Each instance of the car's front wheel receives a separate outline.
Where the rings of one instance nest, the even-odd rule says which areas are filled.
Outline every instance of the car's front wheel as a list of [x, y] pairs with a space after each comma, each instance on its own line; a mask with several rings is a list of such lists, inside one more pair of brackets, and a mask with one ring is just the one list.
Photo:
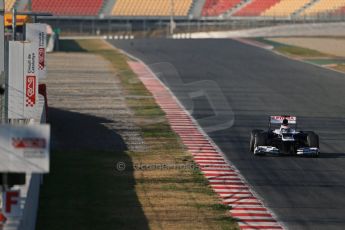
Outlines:
[[[313, 132], [308, 132], [307, 135], [307, 145], [312, 148], [314, 147], [315, 148], [319, 148], [319, 136]], [[319, 153], [318, 153], [313, 157], [318, 157], [319, 155]]]
[[308, 132], [307, 135], [307, 143], [309, 147], [312, 147], [319, 148], [319, 136], [313, 132]]
[[255, 129], [251, 131], [250, 142], [250, 152], [254, 152], [255, 137], [257, 133], [260, 133], [264, 131], [259, 129]]
[[[267, 138], [268, 138], [266, 133], [260, 133], [260, 132], [255, 135], [254, 147], [254, 151], [256, 147], [262, 146], [266, 146], [267, 144]], [[255, 152], [253, 153], [256, 155], [265, 155], [263, 154], [255, 154]]]

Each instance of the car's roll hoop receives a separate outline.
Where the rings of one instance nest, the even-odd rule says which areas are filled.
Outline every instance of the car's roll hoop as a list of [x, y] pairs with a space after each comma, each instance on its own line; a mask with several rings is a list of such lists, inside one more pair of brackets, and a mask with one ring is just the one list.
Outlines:
[[296, 116], [282, 115], [280, 116], [269, 116], [270, 123], [273, 124], [282, 124], [284, 119], [288, 120], [289, 124], [297, 124], [297, 118]]

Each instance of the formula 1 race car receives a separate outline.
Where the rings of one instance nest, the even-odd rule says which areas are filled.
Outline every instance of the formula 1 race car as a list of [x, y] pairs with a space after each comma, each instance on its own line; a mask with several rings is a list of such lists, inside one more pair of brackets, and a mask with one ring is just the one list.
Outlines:
[[[296, 131], [297, 127], [297, 121], [296, 117], [292, 116], [269, 116], [269, 126], [267, 131], [256, 129], [252, 130], [250, 140], [250, 151], [254, 153], [254, 155], [277, 154], [289, 155], [293, 155], [312, 156], [317, 157], [319, 154], [319, 139], [318, 135], [311, 131]], [[293, 128], [290, 126], [294, 126]], [[273, 127], [278, 126], [280, 127]]]

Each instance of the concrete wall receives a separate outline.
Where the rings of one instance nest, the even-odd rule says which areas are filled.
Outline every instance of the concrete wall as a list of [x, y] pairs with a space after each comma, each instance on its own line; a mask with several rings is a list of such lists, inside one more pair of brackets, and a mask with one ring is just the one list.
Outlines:
[[24, 206], [22, 219], [20, 224], [18, 230], [35, 230], [37, 214], [39, 201], [39, 194], [41, 182], [42, 175], [38, 174], [27, 175], [27, 180], [29, 180], [28, 186], [25, 194], [21, 194], [25, 196], [25, 206]]
[[285, 25], [268, 27], [253, 29], [232, 31], [218, 32], [200, 32], [191, 34], [191, 38], [220, 38], [243, 37], [265, 37], [298, 36], [345, 36], [345, 22], [336, 23], [319, 23], [297, 24]]

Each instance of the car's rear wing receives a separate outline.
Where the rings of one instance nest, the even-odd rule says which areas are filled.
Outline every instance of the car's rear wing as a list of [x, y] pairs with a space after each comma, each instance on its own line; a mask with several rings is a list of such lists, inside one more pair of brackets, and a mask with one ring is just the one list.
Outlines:
[[286, 119], [288, 120], [289, 124], [297, 124], [297, 118], [294, 116], [270, 116], [269, 119], [269, 123], [272, 124], [282, 124], [283, 120]]

